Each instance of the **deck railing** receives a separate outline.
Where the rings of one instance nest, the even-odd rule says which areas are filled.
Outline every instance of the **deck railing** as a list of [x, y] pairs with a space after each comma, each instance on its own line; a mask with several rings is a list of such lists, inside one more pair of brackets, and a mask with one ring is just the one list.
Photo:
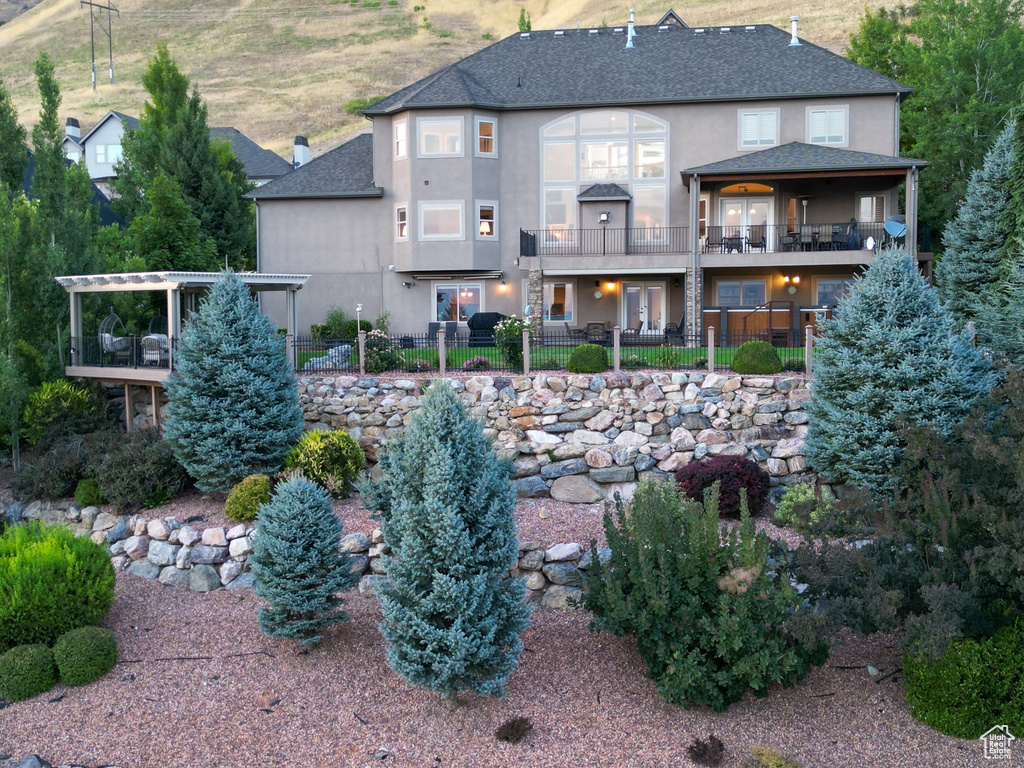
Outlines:
[[691, 249], [688, 227], [612, 228], [605, 227], [588, 229], [565, 229], [521, 230], [521, 256], [586, 256], [684, 253]]

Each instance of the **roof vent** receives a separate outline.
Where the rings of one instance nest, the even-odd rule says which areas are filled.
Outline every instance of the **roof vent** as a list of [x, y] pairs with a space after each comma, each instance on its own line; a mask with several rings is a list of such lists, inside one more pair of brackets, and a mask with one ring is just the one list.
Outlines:
[[751, 32], [752, 32], [756, 30], [756, 26], [746, 26], [744, 31]]
[[791, 47], [801, 46], [798, 36], [798, 16], [791, 16], [792, 36], [789, 45]]
[[727, 34], [731, 32], [731, 28], [729, 27], [721, 27], [720, 30], [720, 34]]
[[620, 34], [624, 33], [624, 28], [622, 27], [617, 27], [613, 29], [613, 34]]
[[599, 34], [599, 30], [597, 29], [590, 29], [589, 31], [589, 35], [591, 36], [595, 36]]
[[565, 34], [563, 30], [558, 30], [554, 32], [554, 36], [557, 37], [564, 37], [564, 33]]
[[666, 31], [670, 28], [669, 27], [668, 25], [661, 25], [658, 27], [659, 31]]
[[627, 36], [627, 42], [625, 48], [630, 49], [634, 48], [633, 38], [636, 36], [634, 20], [635, 22], [635, 11], [631, 7], [629, 14], [629, 18]]
[[704, 28], [696, 28], [695, 30], [694, 28], [694, 33], [698, 35], [702, 35], [706, 32]]
[[528, 39], [531, 37], [531, 33], [529, 31], [525, 31], [520, 34], [520, 39]]

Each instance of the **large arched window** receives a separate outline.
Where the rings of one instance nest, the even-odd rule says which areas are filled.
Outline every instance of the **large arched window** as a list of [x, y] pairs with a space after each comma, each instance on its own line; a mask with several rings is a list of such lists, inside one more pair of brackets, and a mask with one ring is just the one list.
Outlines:
[[668, 124], [656, 118], [633, 110], [604, 110], [583, 112], [551, 122], [541, 129], [542, 218], [545, 228], [551, 230], [577, 228], [577, 193], [594, 184], [616, 183], [632, 193], [632, 225], [639, 228], [666, 227], [667, 221]]

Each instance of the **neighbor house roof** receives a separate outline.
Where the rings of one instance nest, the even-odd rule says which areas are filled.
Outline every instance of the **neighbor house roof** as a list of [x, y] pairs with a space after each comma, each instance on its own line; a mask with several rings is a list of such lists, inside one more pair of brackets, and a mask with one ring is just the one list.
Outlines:
[[927, 161], [916, 159], [891, 156], [797, 142], [790, 143], [683, 170], [684, 177], [690, 175], [772, 173], [789, 173], [805, 171], [831, 171], [883, 169], [899, 170], [928, 165]]
[[589, 106], [893, 94], [903, 97], [911, 92], [908, 87], [805, 40], [798, 46], [790, 46], [791, 34], [770, 25], [687, 28], [675, 24], [637, 27], [632, 49], [626, 49], [626, 27], [537, 31], [516, 34], [477, 52], [369, 106], [363, 113], [370, 116], [423, 108], [484, 107], [499, 110]]
[[121, 121], [124, 126], [133, 129], [138, 129], [140, 121], [136, 118], [114, 110], [111, 110], [94, 125], [78, 142], [84, 146], [92, 134], [98, 130], [103, 124], [113, 117], [115, 117]]
[[373, 138], [371, 134], [362, 134], [290, 172], [249, 193], [247, 197], [256, 199], [376, 197], [382, 196], [384, 190], [374, 184], [373, 171]]
[[[97, 206], [100, 226], [107, 226], [113, 224], [125, 225], [124, 220], [113, 211], [110, 200], [102, 193], [95, 183], [91, 183], [92, 195], [91, 203]], [[31, 193], [31, 181], [35, 168], [34, 156], [31, 150], [27, 150], [28, 160], [23, 177], [21, 189], [28, 199], [34, 199]], [[67, 158], [66, 163], [69, 167], [75, 163]]]
[[226, 140], [231, 144], [232, 151], [245, 168], [247, 177], [251, 179], [273, 179], [291, 171], [292, 167], [291, 163], [275, 153], [260, 146], [233, 127], [210, 127], [211, 138]]

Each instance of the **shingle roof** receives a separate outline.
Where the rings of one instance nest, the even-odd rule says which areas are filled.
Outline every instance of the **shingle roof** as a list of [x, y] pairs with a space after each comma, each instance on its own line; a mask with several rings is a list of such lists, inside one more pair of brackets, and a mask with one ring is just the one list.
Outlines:
[[211, 138], [229, 141], [235, 155], [245, 168], [247, 177], [251, 179], [273, 179], [290, 172], [293, 168], [290, 163], [272, 151], [263, 148], [233, 127], [210, 127]]
[[374, 185], [372, 160], [373, 138], [371, 134], [362, 134], [285, 175], [278, 178], [246, 195], [252, 199], [362, 197], [377, 197], [383, 194], [382, 188]]
[[547, 107], [791, 98], [872, 94], [909, 94], [907, 87], [809, 42], [790, 47], [790, 34], [770, 25], [686, 29], [672, 23], [664, 31], [655, 26], [638, 26], [633, 49], [625, 49], [626, 35], [605, 27], [590, 35], [591, 30], [538, 31], [516, 34], [467, 57], [387, 97], [364, 110], [365, 115], [387, 114], [413, 108], [473, 106], [499, 109], [521, 109]]
[[805, 171], [828, 171], [876, 169], [906, 169], [914, 166], [921, 167], [928, 165], [927, 161], [916, 159], [890, 156], [797, 142], [790, 143], [683, 170], [683, 175], [702, 174], [783, 173]]
[[632, 195], [625, 189], [619, 185], [614, 183], [607, 183], [605, 184], [596, 184], [584, 190], [577, 195], [577, 200], [582, 201], [588, 200], [595, 201], [622, 200], [628, 200], [632, 199]]
[[[94, 183], [91, 183], [92, 195], [91, 203], [97, 206], [100, 226], [108, 226], [115, 223], [125, 227], [125, 221], [111, 209], [111, 202]], [[22, 183], [20, 188], [29, 200], [35, 199], [31, 193], [31, 181], [35, 168], [34, 154], [31, 150], [27, 150], [28, 160], [23, 177]], [[73, 165], [72, 161], [66, 159], [67, 167]]]

